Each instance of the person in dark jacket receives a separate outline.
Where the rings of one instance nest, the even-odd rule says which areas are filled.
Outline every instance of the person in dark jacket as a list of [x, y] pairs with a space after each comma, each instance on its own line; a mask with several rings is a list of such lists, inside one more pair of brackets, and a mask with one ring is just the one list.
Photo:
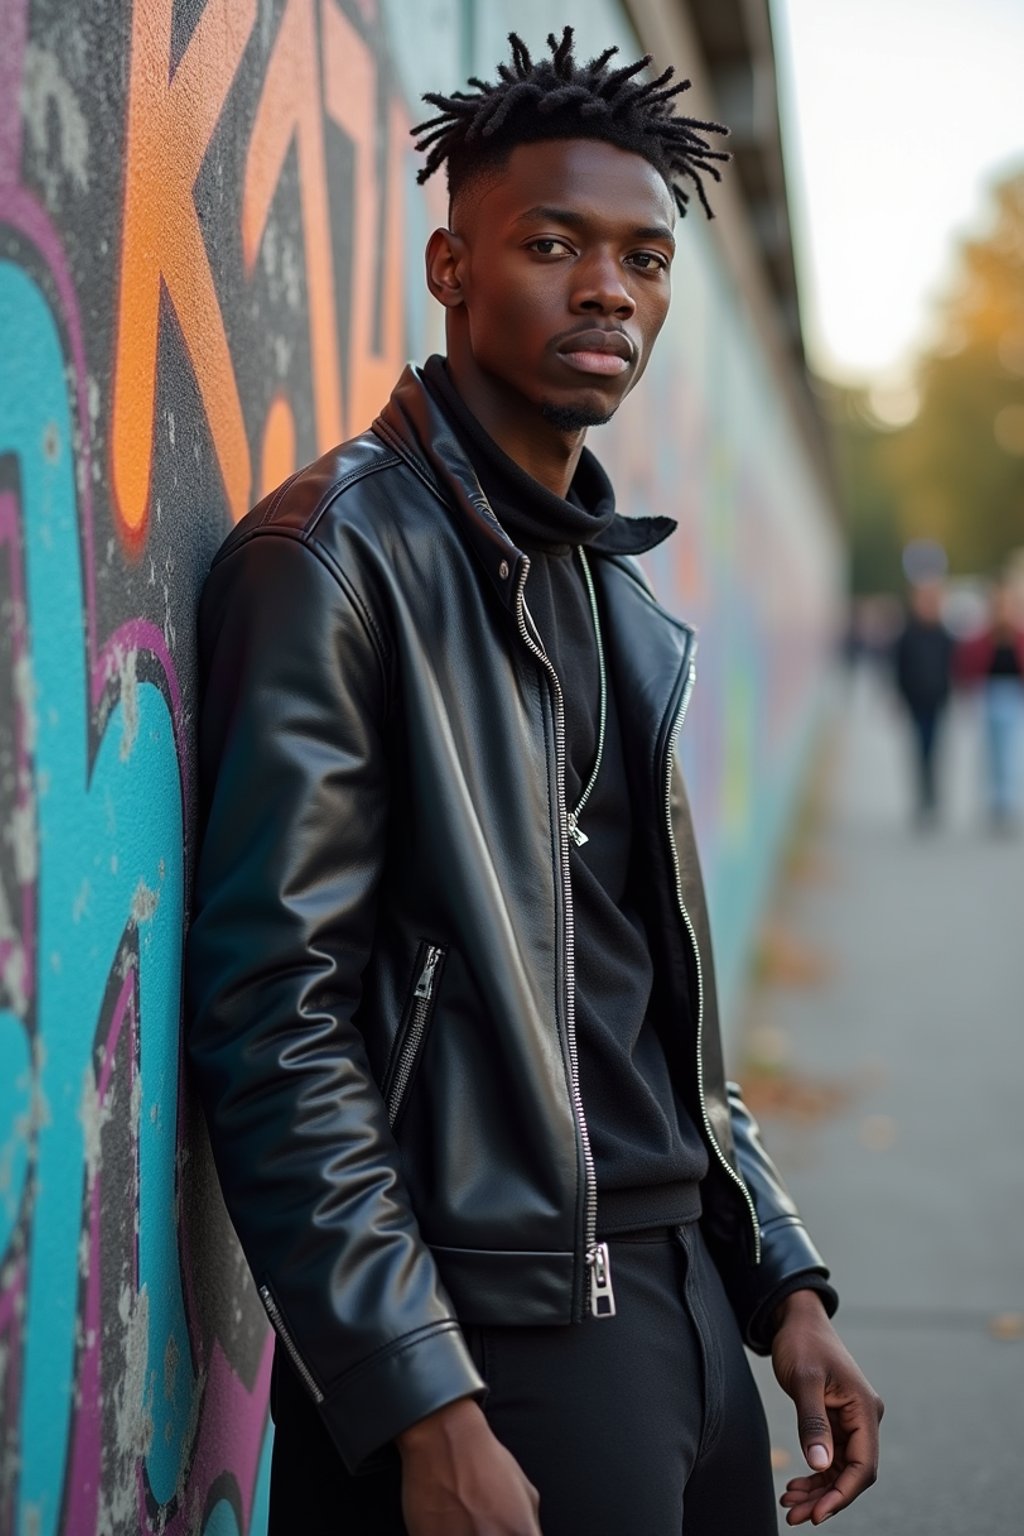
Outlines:
[[897, 693], [906, 711], [913, 743], [916, 787], [916, 813], [919, 824], [928, 825], [934, 820], [938, 807], [937, 758], [941, 724], [949, 701], [953, 675], [954, 640], [942, 619], [942, 586], [936, 580], [918, 583], [911, 591], [907, 618], [893, 645], [893, 677]]
[[202, 837], [188, 947], [188, 1047], [228, 1208], [276, 1333], [271, 1531], [424, 1536], [768, 1536], [776, 1527], [766, 1424], [742, 1345], [770, 1354], [793, 1402], [811, 1475], [793, 1480], [783, 1498], [791, 1523], [822, 1522], [873, 1481], [881, 1405], [831, 1327], [837, 1295], [722, 1060], [707, 914], [676, 745], [696, 675], [694, 631], [659, 607], [633, 558], [671, 533], [670, 519], [625, 519], [585, 438], [639, 380], [668, 309], [676, 214], [722, 160], [709, 125], [673, 114], [670, 73], [640, 84], [645, 64], [577, 63], [570, 29], [536, 64], [518, 37], [497, 82], [432, 100], [440, 115], [423, 126], [424, 176], [447, 166], [452, 214], [427, 244], [427, 283], [446, 313], [448, 355], [406, 370], [373, 428], [293, 476], [235, 527], [215, 559], [200, 608]]

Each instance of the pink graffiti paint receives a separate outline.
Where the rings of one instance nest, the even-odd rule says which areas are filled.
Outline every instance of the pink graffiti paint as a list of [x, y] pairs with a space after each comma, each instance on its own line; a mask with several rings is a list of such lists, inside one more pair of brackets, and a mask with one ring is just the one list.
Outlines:
[[[21, 1319], [23, 1315], [27, 1282], [27, 1263], [20, 1257], [13, 1265], [7, 1289], [0, 1293], [0, 1339], [6, 1343], [8, 1352], [6, 1365], [3, 1410], [6, 1423], [14, 1423], [20, 1398], [22, 1357], [21, 1340]], [[2, 1479], [0, 1483], [0, 1531], [6, 1532], [14, 1529], [13, 1504], [15, 1490], [14, 1479]]]
[[189, 1492], [172, 1518], [164, 1524], [148, 1513], [143, 1465], [138, 1470], [140, 1536], [190, 1536], [194, 1528], [195, 1503], [202, 1510], [210, 1489], [229, 1464], [241, 1494], [243, 1530], [250, 1522], [259, 1462], [273, 1355], [273, 1335], [267, 1334], [252, 1389], [245, 1387], [228, 1360], [218, 1339], [214, 1341], [195, 1446], [195, 1456], [188, 1479]]
[[[68, 1461], [67, 1485], [75, 1493], [70, 1502], [64, 1536], [91, 1536], [95, 1532], [101, 1462], [101, 1176], [98, 1172], [89, 1197], [89, 1266], [81, 1321], [84, 1346], [79, 1360], [78, 1379], [79, 1398]], [[136, 971], [133, 967], [124, 980], [113, 1009], [97, 1083], [97, 1104], [102, 1108], [108, 1104], [110, 1084], [123, 1025], [128, 1020], [126, 1048], [130, 1058], [130, 1081], [135, 1082], [137, 1059]]]
[[0, 186], [14, 185], [19, 181], [23, 133], [20, 90], [27, 33], [28, 0], [0, 0], [0, 38], [4, 39], [0, 52]]

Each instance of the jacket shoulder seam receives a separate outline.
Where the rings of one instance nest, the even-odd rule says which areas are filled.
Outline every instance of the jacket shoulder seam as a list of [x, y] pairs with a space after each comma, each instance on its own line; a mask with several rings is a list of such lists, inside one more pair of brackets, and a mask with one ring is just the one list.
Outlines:
[[426, 465], [417, 459], [402, 452], [398, 445], [397, 435], [383, 419], [378, 417], [370, 429], [388, 445], [396, 456], [395, 462], [399, 462], [417, 476], [420, 480], [444, 506], [449, 504], [442, 488], [430, 473]]
[[225, 560], [259, 536], [282, 538], [306, 548], [328, 573], [353, 607], [377, 657], [386, 686], [390, 652], [379, 626], [374, 619], [367, 605], [344, 572], [319, 541], [309, 536], [307, 530], [281, 527], [261, 523], [249, 532], [225, 553]]
[[[393, 449], [386, 449], [383, 456], [368, 464], [356, 465], [328, 486], [303, 524], [302, 532], [311, 531], [335, 498], [360, 480], [380, 471], [405, 462]], [[273, 494], [265, 511], [256, 524], [227, 548], [219, 550], [214, 556], [212, 566], [217, 564], [259, 531], [275, 531], [269, 525], [287, 492], [292, 488], [309, 466], [298, 469], [282, 483]]]
[[361, 480], [373, 474], [402, 463], [401, 458], [392, 451], [371, 463], [356, 466], [332, 484], [325, 492], [304, 526], [304, 534], [312, 535], [319, 521], [334, 501], [347, 489]]

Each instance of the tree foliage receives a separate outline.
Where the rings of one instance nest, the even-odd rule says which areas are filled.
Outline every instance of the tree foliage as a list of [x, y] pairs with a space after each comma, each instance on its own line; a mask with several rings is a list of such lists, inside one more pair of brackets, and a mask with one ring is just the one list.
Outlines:
[[953, 573], [995, 573], [1024, 542], [1024, 169], [995, 185], [992, 196], [993, 214], [988, 230], [960, 246], [953, 281], [939, 308], [935, 342], [919, 356], [915, 375], [920, 408], [907, 426], [887, 430], [871, 410], [869, 393], [854, 390], [830, 389], [827, 398], [849, 521], [854, 591], [896, 590], [900, 583], [900, 549], [909, 538], [935, 538], [946, 547]]

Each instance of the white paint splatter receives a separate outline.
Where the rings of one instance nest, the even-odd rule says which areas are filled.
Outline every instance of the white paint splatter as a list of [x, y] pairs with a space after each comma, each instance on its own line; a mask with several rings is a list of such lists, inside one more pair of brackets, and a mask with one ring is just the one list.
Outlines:
[[277, 335], [274, 339], [273, 347], [275, 360], [275, 367], [279, 376], [285, 377], [289, 370], [294, 349], [292, 344], [285, 336]]
[[88, 878], [83, 878], [72, 905], [72, 922], [77, 925], [88, 913], [91, 894], [91, 885]]
[[37, 1034], [33, 1042], [33, 1071], [29, 1109], [29, 1123], [27, 1134], [34, 1139], [39, 1129], [47, 1128], [53, 1122], [49, 1105], [41, 1086], [46, 1062], [46, 1047], [41, 1035]]
[[263, 267], [268, 277], [272, 278], [276, 275], [278, 260], [278, 239], [276, 226], [273, 220], [269, 220], [265, 228], [262, 239], [261, 256]]
[[134, 747], [139, 727], [139, 717], [137, 663], [138, 654], [135, 648], [116, 651], [123, 721], [123, 728], [119, 751], [121, 762], [128, 760]]
[[105, 1104], [101, 1101], [97, 1082], [92, 1065], [88, 1064], [85, 1069], [79, 1107], [79, 1119], [82, 1126], [87, 1177], [87, 1189], [91, 1192], [100, 1169], [102, 1157], [102, 1132], [112, 1115], [112, 1094]]
[[34, 797], [30, 797], [13, 808], [6, 829], [6, 834], [13, 850], [16, 877], [20, 885], [28, 885], [35, 882], [38, 872], [38, 852], [36, 836], [36, 821]]
[[298, 312], [302, 306], [302, 281], [301, 262], [294, 243], [290, 240], [282, 241], [281, 263], [282, 275], [286, 302], [293, 311]]
[[44, 171], [49, 193], [58, 193], [61, 173], [68, 174], [82, 192], [88, 189], [89, 132], [87, 119], [74, 90], [63, 74], [57, 56], [31, 40], [26, 47], [22, 83], [22, 107], [28, 136], [41, 160], [46, 164], [49, 144], [48, 121], [51, 103], [55, 110], [59, 128], [58, 143], [59, 163], [57, 169]]
[[147, 1388], [149, 1313], [148, 1294], [145, 1286], [133, 1297], [131, 1286], [124, 1284], [120, 1293], [118, 1307], [122, 1328], [123, 1361], [120, 1374], [113, 1387], [114, 1433], [112, 1444], [107, 1448], [111, 1465], [104, 1476], [97, 1518], [97, 1536], [118, 1536], [122, 1532], [135, 1529], [137, 1518], [136, 1467], [147, 1455], [153, 1439], [152, 1387]]
[[146, 885], [145, 881], [140, 877], [132, 898], [131, 909], [131, 916], [136, 925], [140, 925], [150, 919], [155, 912], [159, 901], [159, 893]]
[[0, 873], [0, 943], [8, 945], [0, 970], [0, 983], [9, 1000], [9, 1006], [19, 1019], [25, 1019], [28, 1009], [27, 967], [23, 944], [14, 923], [10, 902]]
[[[24, 750], [28, 756], [35, 751], [38, 728], [38, 718], [35, 705], [37, 690], [29, 655], [23, 652], [13, 666], [13, 683], [15, 700], [21, 711], [21, 723], [24, 736]], [[13, 634], [24, 633], [26, 628], [26, 615], [24, 606], [21, 602], [12, 605], [11, 630]]]

